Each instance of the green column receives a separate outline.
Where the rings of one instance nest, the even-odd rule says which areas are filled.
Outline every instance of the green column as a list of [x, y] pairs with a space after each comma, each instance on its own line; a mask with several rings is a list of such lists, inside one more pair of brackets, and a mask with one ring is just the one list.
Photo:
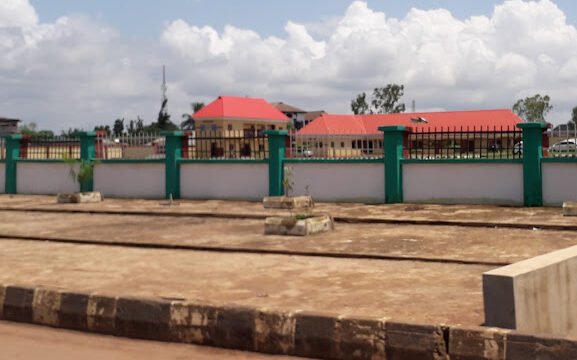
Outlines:
[[523, 173], [524, 205], [528, 207], [535, 207], [543, 205], [542, 176], [541, 163], [543, 151], [542, 146], [543, 131], [546, 129], [547, 125], [543, 123], [521, 123], [516, 126], [521, 128], [523, 133]]
[[184, 132], [180, 131], [168, 131], [160, 133], [165, 137], [165, 198], [180, 199], [180, 162], [182, 155], [182, 143], [184, 135]]
[[280, 196], [284, 195], [284, 188], [283, 183], [284, 171], [285, 143], [288, 133], [286, 130], [269, 130], [264, 133], [268, 135], [269, 157], [269, 196]]
[[[85, 166], [95, 159], [96, 155], [96, 149], [95, 145], [96, 141], [96, 132], [83, 132], [79, 134], [80, 142], [80, 158], [81, 166]], [[93, 176], [89, 176], [88, 179], [80, 182], [80, 192], [90, 192], [94, 190], [94, 185]]]
[[17, 194], [17, 161], [20, 155], [20, 140], [22, 139], [22, 135], [11, 135], [5, 138], [5, 142], [6, 151], [5, 162], [5, 193], [10, 194]]
[[385, 176], [385, 203], [390, 204], [399, 203], [403, 203], [403, 184], [401, 159], [403, 159], [403, 148], [404, 138], [407, 130], [405, 126], [385, 126], [377, 128], [384, 133], [384, 154]]

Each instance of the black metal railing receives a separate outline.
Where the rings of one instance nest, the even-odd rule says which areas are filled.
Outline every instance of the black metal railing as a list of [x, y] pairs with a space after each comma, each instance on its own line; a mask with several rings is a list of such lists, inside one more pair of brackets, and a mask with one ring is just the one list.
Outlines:
[[182, 156], [187, 159], [238, 159], [261, 160], [268, 159], [268, 140], [266, 135], [262, 131], [242, 130], [231, 130], [229, 131], [200, 131], [190, 132], [183, 143]]
[[165, 158], [165, 137], [157, 133], [151, 132], [149, 133], [142, 133], [115, 135], [98, 134], [96, 141], [96, 157], [99, 159], [161, 159]]
[[2, 137], [0, 137], [0, 160], [5, 160], [6, 156], [6, 152], [5, 139]]
[[577, 157], [577, 127], [574, 125], [564, 125], [548, 131], [546, 141], [544, 145], [545, 150], [545, 156], [550, 157], [568, 157], [573, 158]]
[[75, 159], [80, 159], [80, 142], [78, 138], [64, 137], [58, 136], [60, 137], [30, 137], [32, 138], [25, 137], [21, 139], [20, 152], [20, 158], [25, 159], [38, 159], [42, 160], [55, 159], [62, 159], [66, 158]]
[[458, 128], [418, 128], [409, 133], [405, 149], [405, 157], [411, 159], [511, 159], [522, 158], [523, 154], [522, 145], [522, 133], [520, 129], [513, 127], [460, 127]]

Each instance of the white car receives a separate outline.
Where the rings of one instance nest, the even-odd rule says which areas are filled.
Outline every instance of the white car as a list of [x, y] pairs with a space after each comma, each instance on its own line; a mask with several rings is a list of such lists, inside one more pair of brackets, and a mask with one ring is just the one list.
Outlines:
[[573, 138], [574, 139], [569, 139], [563, 140], [549, 147], [550, 152], [551, 151], [560, 152], [566, 152], [570, 151], [574, 152], [577, 151], [577, 139]]
[[515, 144], [513, 148], [513, 154], [517, 155], [518, 154], [522, 155], [523, 153], [523, 143], [521, 140], [520, 142]]

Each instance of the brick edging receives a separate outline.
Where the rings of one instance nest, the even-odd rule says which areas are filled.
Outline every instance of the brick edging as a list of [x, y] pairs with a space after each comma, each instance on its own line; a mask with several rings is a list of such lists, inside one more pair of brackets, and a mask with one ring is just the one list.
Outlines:
[[155, 298], [117, 297], [97, 294], [79, 293], [56, 289], [36, 288], [12, 285], [0, 285], [0, 320], [28, 323], [125, 337], [195, 344], [267, 353], [319, 358], [345, 359], [496, 359], [577, 358], [577, 342], [567, 339], [525, 334], [507, 330], [491, 328], [417, 324], [396, 322], [385, 318], [359, 317], [303, 311], [287, 312], [234, 305], [222, 305]]

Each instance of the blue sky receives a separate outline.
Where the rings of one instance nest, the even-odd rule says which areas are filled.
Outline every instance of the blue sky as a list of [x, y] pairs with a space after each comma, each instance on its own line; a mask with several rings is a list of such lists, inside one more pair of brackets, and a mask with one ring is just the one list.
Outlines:
[[53, 130], [109, 124], [119, 117], [133, 119], [140, 115], [146, 122], [154, 121], [159, 108], [161, 71], [163, 65], [167, 66], [169, 110], [176, 123], [190, 108], [190, 102], [209, 102], [220, 95], [250, 96], [285, 102], [307, 110], [324, 110], [334, 113], [350, 113], [350, 101], [359, 93], [392, 83], [405, 84], [405, 104], [416, 101], [416, 111], [463, 110], [509, 108], [519, 99], [539, 93], [550, 95], [554, 109], [546, 120], [556, 123], [567, 122], [577, 99], [577, 0], [412, 0], [295, 0], [291, 1], [235, 0], [0, 0], [0, 116], [15, 117]]
[[[199, 25], [210, 25], [220, 30], [227, 24], [253, 29], [264, 35], [281, 35], [285, 24], [289, 20], [304, 23], [308, 23], [336, 16], [341, 16], [350, 4], [351, 0], [293, 0], [289, 1], [243, 0], [164, 0], [31, 0], [42, 22], [51, 22], [61, 16], [76, 13], [88, 14], [99, 20], [112, 25], [129, 36], [142, 37], [157, 37], [167, 23], [175, 19], [180, 18]], [[372, 9], [383, 11], [389, 16], [403, 18], [412, 7], [427, 10], [441, 8], [448, 9], [457, 17], [462, 19], [478, 15], [491, 15], [495, 5], [503, 2], [492, 0], [417, 0], [409, 1], [387, 0], [368, 0], [367, 2]], [[573, 0], [556, 0], [555, 3], [563, 10], [569, 21], [574, 24], [577, 18], [577, 2]]]

